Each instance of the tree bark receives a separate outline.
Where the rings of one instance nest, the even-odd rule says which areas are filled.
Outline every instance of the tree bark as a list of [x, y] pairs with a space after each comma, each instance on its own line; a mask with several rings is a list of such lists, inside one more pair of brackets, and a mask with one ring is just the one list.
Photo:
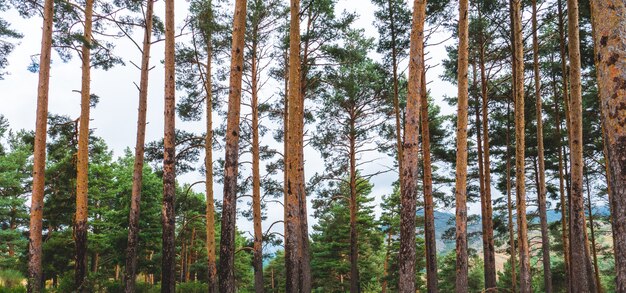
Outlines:
[[384, 273], [383, 278], [381, 282], [382, 283], [381, 288], [381, 293], [385, 293], [387, 292], [389, 273], [389, 267], [390, 255], [392, 236], [392, 230], [389, 226], [387, 233], [387, 237], [386, 252], [384, 263]]
[[626, 35], [625, 24], [626, 3], [621, 0], [614, 0], [602, 1], [592, 0], [592, 9], [597, 70], [597, 76], [602, 116], [608, 160], [610, 199], [612, 227], [614, 232], [615, 267], [616, 273], [616, 292], [626, 292], [626, 110], [626, 80], [625, 76], [626, 68], [626, 48], [624, 40]]
[[[396, 49], [397, 42], [396, 29], [394, 19], [394, 14], [392, 2], [394, 0], [388, 0], [388, 4], [390, 24], [392, 55], [393, 87], [393, 102], [395, 118], [396, 133], [397, 155], [399, 175], [399, 182], [403, 181], [402, 172], [402, 133], [399, 102], [399, 90], [397, 52], [397, 47]], [[399, 185], [400, 193], [402, 195], [402, 184]]]
[[358, 242], [357, 219], [357, 199], [356, 155], [356, 137], [355, 120], [353, 116], [350, 122], [351, 131], [350, 132], [349, 166], [350, 170], [350, 199], [349, 203], [350, 217], [350, 293], [360, 293], [360, 283], [358, 265]]
[[585, 250], [586, 243], [584, 238], [586, 227], [584, 216], [583, 173], [583, 162], [582, 153], [583, 149], [582, 140], [582, 103], [581, 70], [578, 15], [578, 2], [574, 0], [567, 0], [568, 16], [568, 32], [569, 40], [568, 44], [570, 65], [570, 86], [571, 94], [569, 106], [570, 116], [571, 173], [571, 183], [570, 230], [571, 270], [572, 292], [586, 292], [593, 289], [587, 273], [587, 266], [588, 256]]
[[243, 61], [247, 0], [236, 0], [233, 22], [230, 80], [226, 138], [224, 174], [224, 183], [221, 238], [220, 245], [219, 280], [219, 288], [221, 293], [232, 293], [236, 291], [234, 271], [235, 238], [236, 226], [237, 181], [239, 152], [239, 140], [240, 130], [239, 126]]
[[421, 95], [423, 90], [421, 80], [425, 69], [423, 61], [424, 47], [424, 27], [426, 0], [414, 0], [412, 27], [410, 39], [409, 82], [407, 101], [405, 125], [405, 140], [403, 146], [402, 168], [401, 199], [400, 224], [400, 248], [398, 257], [399, 273], [398, 286], [401, 293], [415, 292], [415, 272], [416, 250], [415, 238], [416, 218], [416, 206], [418, 170], [418, 156], [420, 103]]
[[[254, 283], [255, 293], [261, 293], [264, 291], [263, 284], [263, 274], [262, 227], [260, 177], [259, 128], [258, 97], [257, 50], [257, 41], [255, 38], [252, 45], [251, 70], [251, 85], [252, 128], [252, 168], [253, 194], [252, 199], [254, 235], [253, 252]], [[254, 27], [253, 36], [257, 36], [256, 30], [259, 28]]]
[[518, 232], [518, 237], [520, 260], [520, 292], [525, 293], [531, 293], [530, 261], [527, 231], [526, 206], [525, 173], [525, 137], [524, 96], [524, 50], [522, 32], [521, 0], [513, 0], [513, 34], [515, 42], [514, 62], [515, 80], [515, 115], [516, 161], [516, 193]]
[[162, 263], [161, 292], [166, 293], [171, 293], [175, 292], [176, 251], [175, 238], [175, 195], [176, 189], [175, 176], [175, 96], [175, 71], [174, 0], [165, 0], [166, 13], [165, 20], [165, 60], [164, 115], [164, 149], [163, 172], [162, 227], [163, 225], [162, 246]]
[[206, 199], [206, 237], [208, 281], [208, 293], [218, 293], [218, 287], [216, 253], [215, 230], [215, 210], [214, 201], [213, 178], [213, 157], [212, 146], [213, 142], [212, 111], [213, 106], [212, 83], [212, 59], [213, 55], [212, 38], [212, 33], [209, 31], [206, 37], [207, 55], [205, 74], [206, 110], [206, 126], [205, 149], [205, 177]]
[[467, 154], [468, 150], [467, 143], [468, 113], [468, 66], [469, 44], [468, 40], [469, 36], [468, 0], [459, 0], [459, 38], [458, 61], [458, 91], [456, 147], [456, 181], [455, 188], [456, 210], [456, 282], [455, 286], [456, 292], [461, 293], [468, 292], [468, 254], [467, 231]]
[[547, 194], [546, 190], [545, 173], [544, 145], [543, 138], [543, 122], [541, 88], [539, 65], [539, 49], [537, 17], [537, 0], [532, 0], [532, 20], [533, 42], [533, 64], [536, 106], [537, 128], [538, 176], [538, 184], [537, 188], [538, 194], [538, 206], [541, 230], [542, 256], [544, 283], [544, 291], [547, 293], [552, 293], [552, 282], [550, 262], [550, 245], [547, 218], [546, 198]]
[[43, 22], [38, 86], [34, 147], [33, 172], [33, 183], [31, 199], [30, 214], [28, 256], [28, 292], [38, 293], [43, 291], [42, 246], [42, 224], [45, 175], [46, 153], [47, 124], [48, 112], [48, 100], [50, 69], [50, 62], [52, 38], [53, 14], [53, 0], [46, 0], [44, 4], [43, 17]]
[[304, 195], [303, 184], [300, 180], [299, 175], [302, 165], [300, 161], [302, 150], [301, 130], [300, 126], [303, 122], [301, 114], [303, 111], [300, 107], [302, 98], [301, 89], [300, 36], [300, 23], [299, 19], [300, 5], [300, 0], [291, 0], [290, 23], [289, 81], [288, 98], [287, 144], [288, 148], [286, 154], [288, 154], [286, 164], [287, 181], [284, 208], [285, 242], [286, 288], [286, 292], [304, 292], [303, 284], [304, 276], [302, 261], [303, 252], [301, 215], [300, 210], [300, 197]]
[[85, 4], [84, 17], [84, 29], [83, 42], [81, 54], [82, 63], [81, 68], [82, 73], [81, 88], [81, 108], [77, 157], [76, 200], [76, 211], [74, 227], [75, 253], [75, 287], [78, 292], [87, 292], [84, 283], [87, 273], [87, 242], [88, 226], [87, 222], [88, 218], [88, 171], [89, 149], [89, 136], [90, 102], [91, 98], [90, 89], [90, 81], [92, 34], [92, 30], [93, 0], [87, 0]]
[[484, 198], [484, 213], [482, 218], [483, 224], [483, 238], [485, 270], [485, 288], [497, 288], [496, 278], [495, 251], [493, 229], [493, 222], [492, 217], [493, 211], [491, 197], [491, 179], [490, 156], [490, 146], [488, 120], [488, 82], [485, 67], [485, 42], [484, 35], [481, 29], [480, 38], [479, 66], [481, 78], [482, 113], [483, 153], [483, 168], [482, 177], [483, 175], [484, 188], [481, 199]]
[[[428, 109], [428, 96], [426, 86], [425, 69], [422, 74], [421, 87], [422, 87], [421, 98], [421, 132], [422, 138], [423, 172], [424, 212], [425, 216], [424, 220], [424, 224], [426, 259], [426, 269], [427, 293], [438, 293], [437, 257], [434, 211], [432, 174], [432, 170], [430, 148], [430, 135]], [[421, 59], [424, 64], [424, 58]]]
[[139, 99], [136, 142], [134, 163], [133, 170], [133, 177], [129, 218], [129, 225], [126, 254], [125, 277], [125, 292], [130, 293], [135, 292], [135, 283], [137, 267], [137, 259], [140, 207], [141, 197], [144, 160], [145, 140], [145, 135], [147, 115], [147, 101], [150, 63], [149, 65], [153, 19], [153, 11], [154, 1], [150, 0], [147, 3], [144, 32], [144, 37], [142, 51], [141, 69], [139, 91]]
[[507, 121], [506, 144], [506, 181], [507, 203], [508, 218], [509, 240], [510, 252], [511, 264], [511, 268], [512, 292], [517, 292], [516, 255], [515, 234], [513, 220], [513, 212], [511, 180], [511, 176], [510, 172], [511, 168], [510, 159], [510, 145], [511, 147], [510, 138], [510, 101], [507, 105]]
[[593, 265], [594, 275], [597, 291], [599, 293], [605, 292], [602, 287], [599, 270], [598, 260], [596, 247], [595, 229], [593, 211], [591, 198], [591, 191], [589, 182], [588, 172], [585, 172], [585, 178], [587, 194], [588, 212], [588, 217], [590, 229], [590, 247], [593, 260]]

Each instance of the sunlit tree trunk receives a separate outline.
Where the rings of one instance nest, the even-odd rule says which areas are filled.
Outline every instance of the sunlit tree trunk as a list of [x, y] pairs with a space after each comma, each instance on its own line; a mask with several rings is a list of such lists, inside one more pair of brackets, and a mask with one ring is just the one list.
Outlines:
[[212, 150], [213, 140], [213, 128], [212, 117], [213, 99], [212, 90], [213, 86], [212, 79], [212, 59], [213, 55], [212, 38], [212, 34], [210, 30], [206, 36], [207, 56], [205, 74], [206, 109], [206, 126], [205, 149], [205, 178], [206, 200], [206, 237], [208, 281], [207, 279], [209, 293], [217, 293], [218, 289], [216, 251], [215, 230], [215, 212], [213, 182], [213, 154]]
[[46, 0], [44, 4], [43, 15], [43, 23], [39, 67], [39, 76], [37, 98], [36, 123], [35, 130], [33, 168], [33, 184], [31, 197], [28, 252], [28, 292], [38, 293], [42, 291], [43, 280], [42, 257], [42, 223], [45, 173], [46, 153], [47, 122], [48, 112], [48, 100], [50, 69], [50, 64], [53, 23], [53, 0]]
[[511, 270], [512, 292], [517, 292], [517, 269], [516, 256], [515, 233], [513, 221], [513, 210], [511, 180], [511, 175], [510, 150], [511, 146], [510, 137], [510, 101], [507, 104], [507, 121], [506, 144], [506, 181], [507, 203], [508, 220], [509, 238], [510, 258], [511, 266]]
[[515, 42], [514, 50], [515, 92], [515, 126], [516, 158], [516, 195], [518, 231], [518, 237], [520, 260], [520, 292], [525, 293], [531, 293], [530, 261], [527, 231], [526, 206], [525, 173], [525, 144], [524, 89], [524, 50], [522, 32], [521, 0], [513, 0], [513, 34]]
[[432, 170], [430, 148], [430, 135], [428, 111], [428, 95], [426, 87], [426, 71], [424, 70], [422, 76], [421, 85], [422, 89], [421, 96], [421, 126], [422, 144], [423, 166], [423, 181], [424, 203], [424, 223], [426, 262], [426, 270], [427, 292], [434, 293], [438, 293], [437, 258], [434, 211], [433, 189]]
[[163, 169], [163, 191], [162, 224], [163, 228], [162, 241], [162, 262], [161, 291], [164, 293], [171, 293], [175, 292], [176, 251], [175, 240], [175, 191], [176, 193], [175, 154], [175, 71], [174, 0], [165, 0], [165, 6], [166, 10], [165, 23], [165, 63], [164, 116], [164, 146]]
[[456, 180], [455, 189], [456, 211], [456, 292], [461, 293], [468, 292], [468, 254], [467, 231], [467, 156], [468, 149], [467, 144], [468, 112], [468, 61], [469, 47], [468, 36], [469, 32], [468, 4], [468, 0], [459, 0], [459, 38], [458, 61], [458, 93], [456, 143]]
[[234, 271], [235, 237], [236, 223], [237, 182], [238, 168], [240, 130], [239, 126], [240, 114], [241, 90], [243, 67], [244, 42], [247, 0], [237, 0], [235, 6], [233, 24], [229, 94], [228, 106], [223, 186], [224, 184], [221, 230], [219, 272], [219, 288], [221, 293], [232, 293], [236, 291]]
[[88, 200], [87, 202], [88, 192], [89, 128], [90, 110], [90, 81], [92, 33], [93, 0], [87, 0], [85, 4], [84, 17], [85, 15], [84, 26], [83, 44], [81, 55], [82, 63], [81, 67], [82, 71], [81, 90], [81, 108], [77, 157], [76, 200], [76, 212], [74, 226], [75, 254], [75, 287], [78, 292], [87, 292], [84, 283], [87, 273], [87, 240]]
[[545, 172], [544, 145], [543, 140], [543, 118], [540, 75], [539, 66], [539, 49], [537, 17], [537, 5], [536, 0], [532, 0], [532, 7], [533, 57], [534, 84], [535, 90], [537, 125], [537, 134], [538, 170], [537, 174], [538, 178], [538, 204], [541, 232], [542, 254], [544, 285], [544, 291], [547, 293], [552, 293], [552, 276], [550, 264], [550, 244], [547, 218], [546, 201], [547, 191], [546, 193]]
[[150, 52], [153, 21], [153, 7], [154, 1], [150, 0], [147, 3], [144, 32], [144, 37], [142, 50], [141, 71], [139, 90], [139, 99], [136, 142], [134, 163], [133, 170], [133, 178], [129, 218], [129, 225], [126, 254], [125, 276], [124, 280], [125, 284], [125, 292], [130, 293], [135, 292], [135, 283], [137, 268], [137, 258], [139, 227], [140, 206], [141, 198], [144, 160], [145, 136], [146, 127], [148, 86]]
[[[253, 248], [254, 287], [256, 293], [263, 293], [263, 258], [262, 243], [263, 239], [262, 232], [260, 174], [259, 129], [258, 96], [257, 49], [257, 40], [252, 40], [251, 75], [251, 86], [252, 128], [252, 169], [253, 194], [252, 198], [254, 239]], [[257, 36], [257, 32], [253, 32], [253, 36]], [[259, 29], [254, 26], [253, 31]]]
[[415, 0], [413, 5], [413, 20], [410, 39], [409, 75], [405, 125], [405, 140], [403, 145], [402, 170], [400, 225], [400, 248], [398, 256], [399, 276], [398, 284], [400, 293], [415, 292], [415, 276], [416, 246], [415, 242], [417, 185], [418, 173], [418, 157], [420, 101], [423, 88], [421, 81], [425, 69], [423, 61], [424, 47], [424, 27], [426, 0]]
[[589, 290], [595, 290], [587, 272], [588, 255], [585, 248], [586, 244], [585, 237], [586, 226], [584, 216], [583, 175], [583, 161], [582, 154], [583, 148], [582, 135], [582, 103], [581, 70], [579, 35], [578, 10], [578, 2], [575, 0], [567, 0], [568, 30], [569, 41], [568, 43], [570, 66], [569, 72], [570, 76], [570, 86], [571, 94], [569, 106], [570, 118], [571, 171], [570, 224], [571, 276], [572, 286], [572, 292], [589, 292]]
[[626, 12], [626, 3], [622, 0], [612, 0], [602, 1], [592, 0], [592, 6], [596, 61], [600, 101], [607, 153], [609, 174], [609, 183], [612, 227], [614, 232], [615, 267], [616, 275], [616, 292], [626, 292], [626, 109], [626, 62], [626, 48], [625, 44], [626, 32], [626, 20], [624, 16]]

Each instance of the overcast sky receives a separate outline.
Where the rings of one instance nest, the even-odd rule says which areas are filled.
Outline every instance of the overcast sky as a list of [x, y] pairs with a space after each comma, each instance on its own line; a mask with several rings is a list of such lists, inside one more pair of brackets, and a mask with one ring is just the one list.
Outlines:
[[[104, 138], [115, 155], [121, 155], [126, 147], [135, 146], [138, 93], [133, 81], [139, 83], [139, 71], [127, 61], [139, 64], [140, 52], [128, 39], [115, 40], [117, 54], [123, 58], [127, 65], [116, 67], [108, 71], [96, 70], [92, 71], [92, 92], [101, 97], [97, 108], [92, 109], [90, 127], [95, 130], [95, 135]], [[8, 74], [0, 83], [0, 113], [6, 117], [13, 129], [34, 129], [38, 75], [27, 71], [31, 58], [39, 53], [41, 36], [41, 18], [22, 19], [13, 11], [3, 12], [3, 17], [17, 30], [24, 35], [9, 58]], [[63, 63], [54, 52], [53, 57], [50, 84], [49, 107], [50, 113], [67, 115], [76, 119], [80, 112], [80, 95], [75, 91], [80, 89], [80, 63], [77, 58], [68, 63]], [[146, 133], [146, 141], [155, 141], [163, 136], [163, 88], [164, 72], [160, 62], [163, 58], [163, 41], [152, 47], [152, 57], [151, 62], [155, 67], [150, 74], [148, 109], [148, 123]], [[359, 17], [354, 26], [365, 29], [366, 36], [377, 37], [377, 31], [373, 25], [375, 7], [368, 0], [339, 0], [337, 11], [345, 10], [358, 13]], [[449, 114], [453, 111], [443, 100], [444, 96], [456, 96], [456, 86], [439, 79], [442, 69], [438, 66], [428, 71], [427, 78], [429, 82], [428, 88], [436, 103], [441, 106], [444, 114]], [[372, 193], [378, 205], [382, 196], [391, 193], [391, 183], [397, 179], [397, 173], [389, 173], [372, 178], [375, 187]], [[322, 157], [314, 150], [308, 148], [305, 152], [305, 172], [308, 177], [323, 170]], [[453, 44], [453, 39], [438, 45], [427, 48], [430, 67], [439, 64], [445, 57], [445, 45]], [[199, 133], [204, 133], [204, 122], [184, 122], [177, 120], [177, 128]], [[265, 228], [274, 221], [282, 219], [282, 206], [268, 206], [268, 218], [264, 223]], [[187, 16], [187, 1], [176, 0], [176, 14], [177, 26]], [[382, 159], [366, 167], [375, 170], [382, 169], [381, 165], [391, 166], [394, 162], [385, 155], [381, 155]], [[201, 174], [194, 172], [178, 178], [179, 183], [191, 183], [204, 178]], [[251, 231], [253, 225], [240, 217], [237, 225], [243, 230]], [[434, 36], [431, 42], [437, 43], [448, 38], [449, 32], [441, 32]], [[262, 138], [262, 143], [281, 148], [269, 134]], [[155, 14], [163, 18], [164, 12], [163, 2], [159, 1], [155, 7]], [[217, 184], [215, 197], [221, 201], [222, 187]], [[237, 208], [246, 208], [248, 204], [242, 203]], [[134, 36], [141, 41], [141, 31]], [[216, 153], [214, 158], [222, 157], [224, 153]], [[275, 231], [282, 231], [282, 227], [276, 225]], [[314, 224], [316, 220], [311, 218], [308, 223]], [[199, 192], [204, 187], [198, 187]]]

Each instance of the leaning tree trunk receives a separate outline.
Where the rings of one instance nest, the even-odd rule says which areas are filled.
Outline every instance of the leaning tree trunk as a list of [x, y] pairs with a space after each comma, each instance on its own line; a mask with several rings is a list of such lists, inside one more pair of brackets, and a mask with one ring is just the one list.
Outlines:
[[212, 83], [212, 68], [211, 64], [213, 55], [212, 46], [212, 34], [210, 30], [206, 36], [207, 57], [205, 73], [206, 111], [206, 126], [205, 149], [205, 178], [206, 200], [206, 245], [207, 253], [208, 293], [217, 293], [218, 289], [216, 251], [215, 232], [215, 210], [214, 201], [213, 178], [213, 154], [212, 149], [213, 141], [212, 110], [213, 106]]
[[145, 136], [147, 109], [148, 84], [151, 41], [153, 21], [153, 7], [154, 1], [147, 1], [147, 6], [145, 20], [143, 48], [142, 49], [141, 72], [139, 91], [139, 100], [135, 154], [133, 170], [133, 178], [131, 196], [131, 202], [129, 216], [129, 225], [126, 254], [125, 277], [125, 292], [130, 293], [135, 292], [135, 284], [137, 265], [137, 259], [140, 207], [141, 197], [144, 160]]
[[422, 87], [421, 80], [425, 69], [423, 61], [424, 47], [424, 27], [426, 0], [414, 0], [413, 20], [410, 39], [409, 84], [407, 99], [405, 126], [405, 140], [403, 146], [402, 168], [401, 197], [400, 226], [400, 248], [398, 256], [399, 276], [398, 284], [400, 293], [415, 292], [415, 275], [416, 247], [415, 242], [417, 185], [418, 173], [418, 152], [420, 103]]
[[87, 292], [84, 284], [87, 273], [87, 247], [88, 193], [89, 128], [90, 104], [90, 78], [92, 35], [93, 0], [87, 0], [85, 6], [84, 15], [85, 17], [82, 53], [81, 108], [77, 157], [76, 200], [76, 211], [74, 227], [75, 253], [75, 287], [78, 292]]
[[468, 254], [467, 231], [467, 155], [468, 148], [467, 143], [468, 113], [468, 63], [469, 47], [468, 36], [469, 32], [468, 5], [468, 0], [459, 0], [459, 38], [458, 61], [458, 93], [456, 147], [456, 181], [455, 188], [456, 210], [456, 285], [455, 283], [456, 293], [468, 292]]
[[515, 130], [516, 152], [516, 195], [518, 231], [518, 237], [520, 260], [520, 293], [531, 293], [530, 261], [527, 231], [526, 206], [525, 177], [525, 134], [524, 99], [524, 51], [522, 33], [522, 29], [521, 0], [513, 0], [513, 32], [515, 47], [514, 45], [515, 97]]
[[46, 0], [44, 5], [41, 50], [39, 65], [39, 75], [34, 146], [33, 173], [33, 185], [31, 198], [28, 255], [28, 291], [36, 293], [42, 292], [43, 277], [42, 262], [42, 225], [45, 171], [48, 104], [48, 96], [49, 86], [53, 17], [53, 0]]
[[482, 130], [483, 136], [482, 140], [483, 148], [483, 174], [484, 190], [482, 194], [484, 199], [484, 214], [482, 219], [483, 223], [483, 245], [486, 247], [485, 252], [485, 288], [497, 288], [496, 277], [495, 254], [495, 250], [493, 230], [493, 222], [492, 218], [493, 210], [491, 198], [491, 179], [490, 156], [490, 146], [488, 120], [488, 83], [485, 66], [485, 41], [483, 32], [481, 30], [480, 37], [480, 41], [479, 64], [481, 80], [482, 112]]
[[430, 148], [430, 135], [428, 109], [428, 97], [426, 87], [426, 76], [424, 70], [422, 75], [421, 86], [422, 90], [421, 95], [421, 126], [422, 144], [423, 166], [423, 181], [424, 203], [424, 225], [425, 241], [426, 263], [426, 270], [427, 292], [434, 293], [438, 293], [437, 259], [436, 240], [435, 227], [433, 193], [432, 172]]
[[570, 65], [569, 71], [571, 96], [569, 105], [570, 117], [571, 172], [570, 225], [571, 273], [572, 292], [588, 292], [594, 290], [592, 283], [587, 272], [588, 255], [585, 248], [586, 244], [585, 237], [586, 226], [584, 216], [583, 173], [583, 161], [582, 154], [583, 148], [582, 135], [582, 99], [581, 76], [581, 66], [579, 36], [578, 9], [578, 2], [575, 0], [567, 0], [568, 16], [568, 32], [569, 40], [568, 44]]
[[[251, 90], [252, 96], [251, 100], [252, 114], [252, 176], [253, 194], [252, 199], [254, 235], [253, 254], [254, 282], [255, 293], [263, 293], [263, 258], [262, 243], [263, 239], [262, 230], [260, 175], [259, 128], [258, 97], [257, 51], [257, 41], [253, 40], [252, 48], [251, 69]], [[255, 37], [258, 34], [252, 33]], [[254, 30], [258, 30], [255, 26]]]
[[538, 205], [541, 231], [542, 255], [544, 282], [544, 291], [547, 293], [552, 293], [552, 281], [550, 263], [550, 247], [546, 205], [546, 195], [547, 197], [545, 178], [545, 163], [544, 154], [543, 131], [542, 101], [541, 92], [541, 86], [539, 66], [539, 46], [537, 30], [537, 7], [536, 0], [532, 0], [532, 7], [533, 55], [533, 63], [536, 106], [537, 126], [537, 140], [538, 162]]
[[239, 140], [240, 130], [239, 126], [243, 61], [247, 0], [236, 0], [233, 23], [230, 79], [227, 123], [225, 152], [224, 175], [224, 184], [221, 230], [219, 272], [219, 288], [221, 293], [232, 293], [236, 291], [234, 269], [236, 217], [238, 161], [239, 157]]
[[626, 54], [626, 20], [624, 16], [626, 12], [626, 3], [622, 0], [610, 0], [604, 1], [592, 0], [592, 9], [598, 84], [608, 161], [610, 198], [612, 227], [614, 232], [615, 267], [616, 273], [616, 292], [626, 292], [626, 109]]
[[162, 241], [162, 266], [161, 291], [165, 293], [171, 293], [175, 292], [176, 253], [175, 236], [175, 194], [176, 190], [175, 173], [175, 65], [174, 6], [174, 0], [166, 0], [165, 35], [165, 61], [164, 116], [164, 142], [163, 175], [162, 224], [163, 228]]

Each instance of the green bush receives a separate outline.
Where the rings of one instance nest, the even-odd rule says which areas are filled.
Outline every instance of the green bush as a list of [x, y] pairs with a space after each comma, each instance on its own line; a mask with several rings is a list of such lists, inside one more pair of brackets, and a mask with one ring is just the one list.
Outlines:
[[[0, 273], [0, 287], [7, 289], [22, 287], [22, 283], [25, 279], [21, 272], [15, 270], [11, 270], [9, 269], [7, 270], [1, 270]], [[12, 291], [0, 291], [1, 292], [14, 292]], [[22, 291], [18, 291], [16, 292], [20, 292]]]
[[0, 293], [26, 293], [27, 291], [25, 287], [21, 286], [17, 286], [17, 287], [10, 288], [4, 287], [0, 287]]
[[204, 283], [196, 282], [188, 282], [186, 283], [181, 283], [177, 284], [176, 288], [176, 292], [179, 293], [201, 293], [208, 292], [208, 285]]

